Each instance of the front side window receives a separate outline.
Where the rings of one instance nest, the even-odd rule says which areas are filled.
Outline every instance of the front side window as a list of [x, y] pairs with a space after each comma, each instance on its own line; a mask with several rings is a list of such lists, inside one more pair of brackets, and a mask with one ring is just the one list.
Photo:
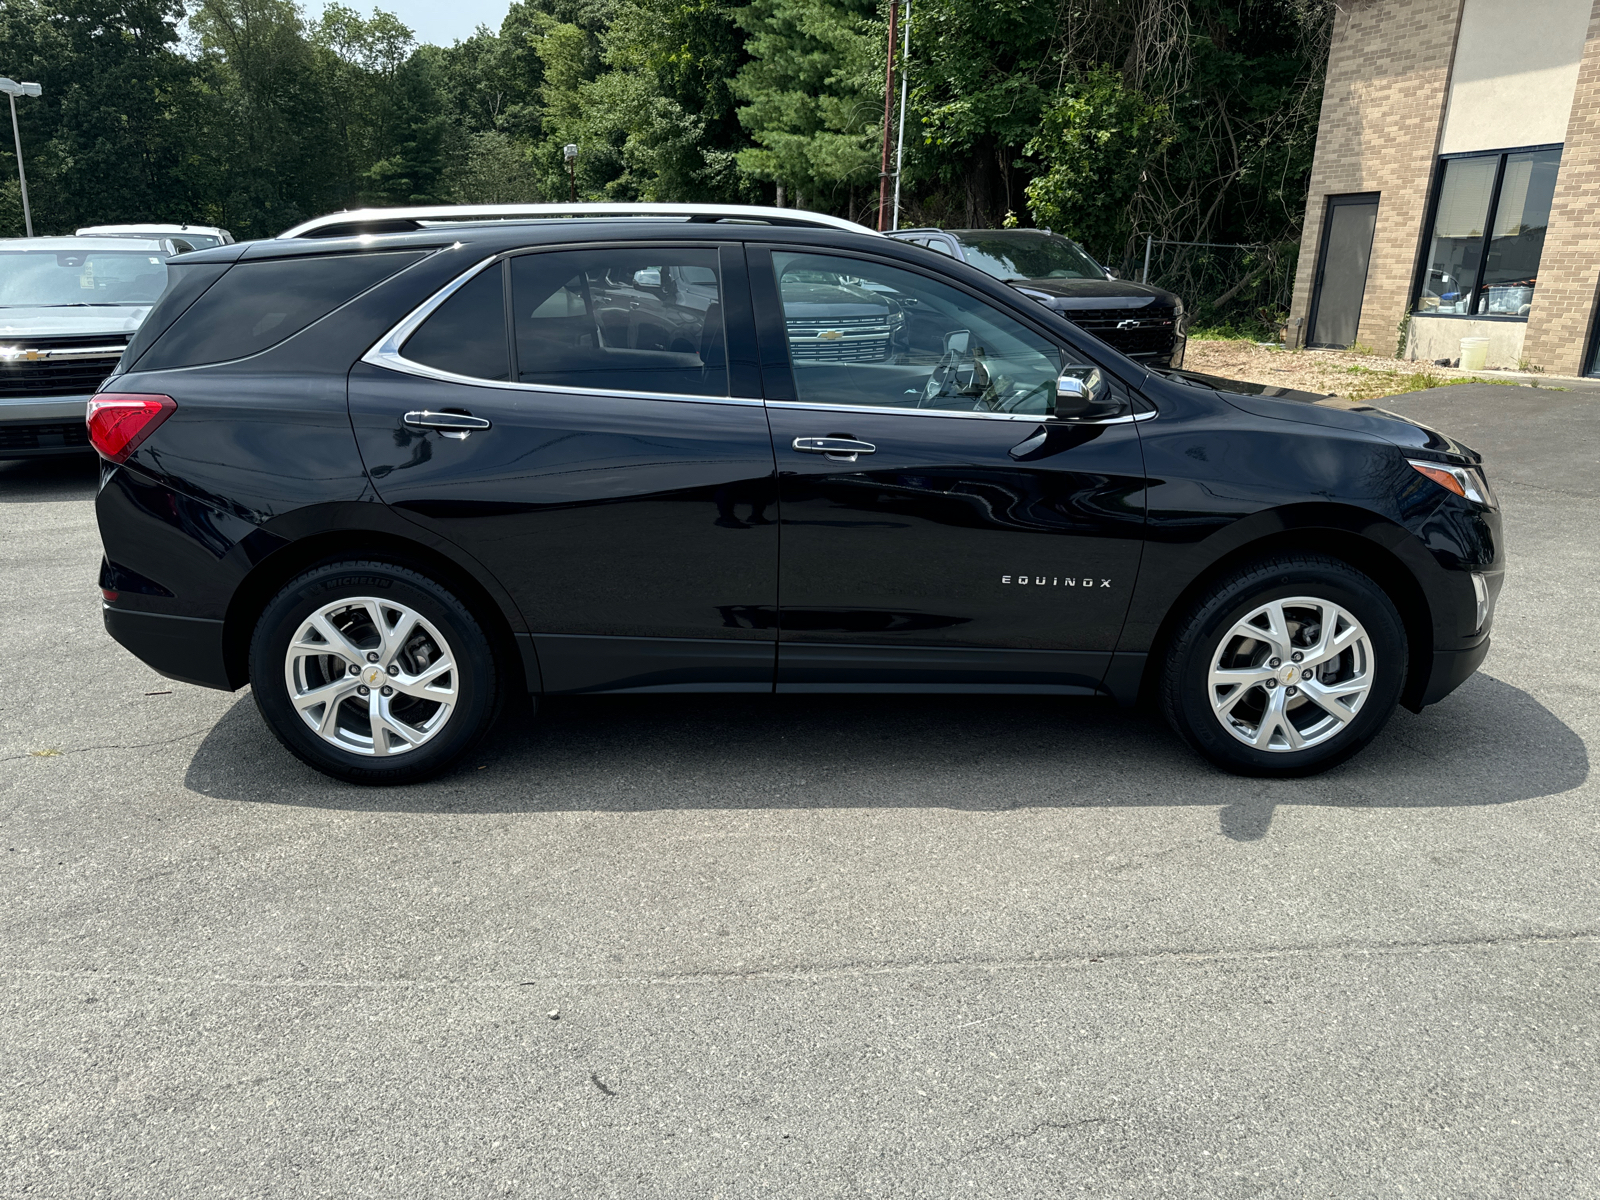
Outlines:
[[956, 411], [1043, 414], [1049, 411], [1064, 360], [1063, 351], [1004, 312], [953, 287], [921, 275], [876, 262], [796, 252], [773, 253], [798, 399], [807, 403]]
[[552, 386], [659, 394], [728, 396], [728, 375], [718, 252], [714, 249], [623, 248], [526, 254], [511, 260], [511, 290], [514, 315], [516, 376], [519, 382]]
[[1530, 309], [1559, 168], [1560, 148], [1455, 158], [1444, 162], [1424, 275], [1416, 311], [1423, 314], [1440, 314], [1526, 317]]

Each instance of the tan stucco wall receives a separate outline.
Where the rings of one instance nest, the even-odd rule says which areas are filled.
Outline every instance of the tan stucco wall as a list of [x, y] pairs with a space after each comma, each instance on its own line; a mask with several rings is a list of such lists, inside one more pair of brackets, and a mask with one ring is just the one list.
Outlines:
[[1446, 117], [1440, 147], [1442, 154], [1559, 143], [1564, 140], [1591, 13], [1591, 0], [1465, 0], [1455, 50]]

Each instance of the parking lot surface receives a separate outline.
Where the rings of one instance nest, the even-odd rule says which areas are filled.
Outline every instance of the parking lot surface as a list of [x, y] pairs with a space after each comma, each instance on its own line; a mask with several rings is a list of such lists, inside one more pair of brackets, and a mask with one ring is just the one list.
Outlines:
[[1419, 716], [1403, 711], [1357, 760], [1310, 781], [1240, 781], [1206, 766], [1155, 720], [1095, 702], [1022, 697], [655, 697], [564, 699], [517, 711], [466, 768], [429, 785], [380, 792], [335, 784], [297, 763], [268, 734], [250, 699], [164, 681], [109, 640], [100, 625], [92, 463], [0, 463], [0, 1140], [0, 1194], [40, 1196], [1565, 1197], [1600, 1194], [1600, 796], [1589, 766], [1600, 720], [1600, 392], [1465, 385], [1383, 401], [1483, 449], [1506, 514], [1509, 575], [1486, 667], [1453, 696]]

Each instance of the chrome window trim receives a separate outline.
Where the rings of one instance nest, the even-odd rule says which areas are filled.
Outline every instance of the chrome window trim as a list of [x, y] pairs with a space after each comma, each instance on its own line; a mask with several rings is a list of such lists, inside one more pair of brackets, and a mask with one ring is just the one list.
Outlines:
[[1127, 424], [1151, 419], [1158, 413], [1154, 410], [1100, 420], [1075, 420], [1068, 418], [1054, 418], [1046, 414], [1018, 414], [881, 406], [824, 404], [800, 401], [766, 401], [769, 408], [821, 412], [854, 412], [876, 415], [891, 415], [1015, 421], [1038, 423], [1051, 420], [1078, 426]]
[[478, 378], [446, 371], [410, 360], [400, 353], [400, 348], [425, 320], [457, 291], [485, 270], [512, 255], [497, 253], [473, 265], [413, 310], [367, 351], [359, 361], [394, 371], [437, 381], [503, 390], [513, 390], [545, 394], [601, 396], [615, 398], [656, 400], [741, 406], [762, 406], [764, 400], [727, 396], [712, 396], [560, 386]]

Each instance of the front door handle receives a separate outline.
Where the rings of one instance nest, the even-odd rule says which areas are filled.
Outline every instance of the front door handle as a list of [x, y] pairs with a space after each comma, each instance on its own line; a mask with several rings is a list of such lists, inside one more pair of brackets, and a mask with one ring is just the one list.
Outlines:
[[489, 420], [467, 414], [454, 412], [412, 411], [404, 414], [403, 421], [408, 427], [434, 429], [444, 436], [463, 441], [472, 431], [490, 429], [492, 424]]
[[804, 453], [823, 454], [836, 461], [854, 462], [860, 454], [875, 454], [876, 446], [870, 443], [843, 436], [829, 436], [827, 437], [798, 437], [793, 440], [792, 446], [795, 451]]

